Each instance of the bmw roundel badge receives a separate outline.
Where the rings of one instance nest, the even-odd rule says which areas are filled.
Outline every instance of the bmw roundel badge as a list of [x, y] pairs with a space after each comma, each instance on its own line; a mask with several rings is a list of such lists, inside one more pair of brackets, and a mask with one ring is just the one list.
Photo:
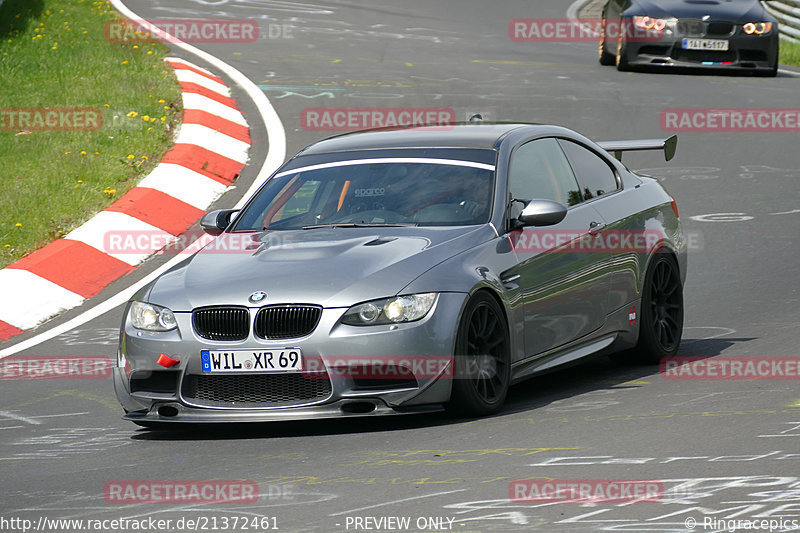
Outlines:
[[255, 292], [249, 296], [249, 301], [252, 303], [257, 303], [261, 301], [266, 297], [266, 293], [263, 291], [259, 291]]

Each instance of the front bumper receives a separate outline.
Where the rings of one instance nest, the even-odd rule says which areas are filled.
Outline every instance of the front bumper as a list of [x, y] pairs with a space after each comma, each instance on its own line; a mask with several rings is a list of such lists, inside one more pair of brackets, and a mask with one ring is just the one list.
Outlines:
[[[146, 422], [202, 422], [271, 421], [415, 413], [439, 410], [450, 397], [452, 368], [444, 368], [451, 363], [460, 313], [467, 295], [460, 293], [440, 293], [436, 303], [427, 316], [420, 321], [397, 325], [360, 327], [341, 325], [339, 321], [346, 308], [324, 309], [319, 323], [314, 332], [304, 338], [275, 341], [255, 337], [252, 331], [246, 340], [231, 342], [209, 341], [198, 336], [192, 328], [191, 313], [175, 313], [179, 329], [163, 333], [137, 331], [125, 318], [114, 379], [116, 396], [126, 412], [125, 420]], [[316, 362], [316, 369], [326, 369], [307, 382], [297, 374], [291, 375], [224, 374], [225, 384], [215, 394], [239, 393], [238, 383], [247, 381], [245, 396], [209, 399], [208, 394], [197, 394], [198, 381], [222, 381], [202, 371], [200, 350], [266, 349], [301, 348], [304, 360]], [[396, 362], [429, 358], [440, 363], [435, 373], [428, 367], [419, 372], [421, 366], [413, 371], [413, 379], [396, 379], [396, 374], [388, 374], [386, 380], [376, 379], [361, 380], [352, 377], [340, 367], [349, 357]], [[296, 400], [268, 401], [249, 401], [258, 388], [284, 386], [284, 376], [289, 397], [296, 393], [298, 387], [309, 394]], [[181, 362], [170, 368], [158, 365], [156, 361], [161, 353]], [[258, 308], [252, 308], [252, 318]]]
[[[763, 72], [774, 70], [778, 62], [779, 37], [775, 28], [769, 35], [757, 36], [744, 34], [740, 27], [736, 27], [729, 35], [705, 34], [682, 34], [674, 30], [669, 30], [658, 40], [629, 41], [625, 46], [625, 54], [630, 67], [651, 67], [696, 68], [720, 70]], [[685, 39], [707, 39], [728, 41], [728, 51], [705, 50], [690, 50], [682, 48]]]

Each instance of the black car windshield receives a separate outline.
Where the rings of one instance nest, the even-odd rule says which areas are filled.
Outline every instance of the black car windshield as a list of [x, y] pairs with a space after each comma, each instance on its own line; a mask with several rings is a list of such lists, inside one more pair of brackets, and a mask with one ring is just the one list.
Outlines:
[[276, 174], [238, 218], [234, 230], [291, 229], [311, 229], [328, 226], [344, 227], [410, 225], [427, 225], [444, 226], [480, 224], [489, 222], [494, 188], [494, 166], [477, 162], [428, 158], [383, 158], [342, 161], [304, 167]]

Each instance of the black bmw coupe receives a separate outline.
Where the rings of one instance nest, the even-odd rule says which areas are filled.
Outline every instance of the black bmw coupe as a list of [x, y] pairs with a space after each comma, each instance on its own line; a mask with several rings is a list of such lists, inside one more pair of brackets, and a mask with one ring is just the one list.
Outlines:
[[777, 75], [779, 41], [777, 20], [769, 14], [758, 0], [608, 0], [602, 12], [602, 28], [599, 47], [599, 62], [604, 65], [616, 65], [619, 70], [648, 67], [678, 67], [746, 71], [765, 76]]

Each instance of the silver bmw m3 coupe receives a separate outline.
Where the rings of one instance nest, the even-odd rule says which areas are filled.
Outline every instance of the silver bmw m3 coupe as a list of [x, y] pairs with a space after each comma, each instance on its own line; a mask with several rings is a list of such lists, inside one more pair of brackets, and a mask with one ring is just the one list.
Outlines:
[[126, 419], [147, 427], [186, 422], [264, 421], [418, 413], [447, 409], [470, 417], [500, 411], [510, 385], [536, 374], [599, 352], [632, 362], [651, 363], [676, 353], [681, 339], [687, 249], [675, 201], [655, 179], [629, 171], [620, 161], [627, 150], [662, 150], [668, 160], [674, 155], [677, 138], [597, 143], [562, 127], [525, 124], [464, 124], [447, 127], [373, 131], [338, 136], [312, 144], [282, 165], [240, 211], [224, 210], [207, 213], [200, 225], [216, 239], [138, 292], [126, 306], [113, 382]]

